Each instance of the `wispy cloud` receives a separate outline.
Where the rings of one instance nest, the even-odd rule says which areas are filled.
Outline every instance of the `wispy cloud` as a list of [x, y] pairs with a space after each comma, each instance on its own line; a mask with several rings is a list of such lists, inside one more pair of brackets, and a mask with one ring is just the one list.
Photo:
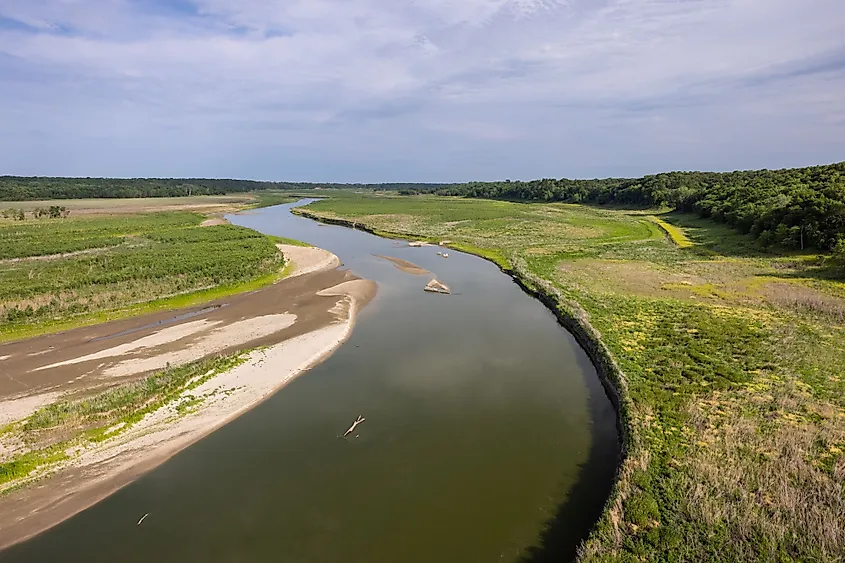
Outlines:
[[821, 0], [405, 0], [4, 0], [0, 5], [0, 173], [112, 175], [232, 175], [244, 177], [370, 181], [632, 174], [676, 168], [776, 167], [845, 159], [845, 125], [841, 100], [845, 99], [845, 4]]

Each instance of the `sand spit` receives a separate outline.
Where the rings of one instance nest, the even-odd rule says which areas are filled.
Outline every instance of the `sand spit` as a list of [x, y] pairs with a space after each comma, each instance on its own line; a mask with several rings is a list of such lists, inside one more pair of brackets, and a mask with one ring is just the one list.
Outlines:
[[399, 258], [382, 255], [374, 255], [377, 257], [390, 261], [398, 269], [406, 273], [414, 275], [425, 275], [430, 273], [429, 271], [409, 261]]
[[[337, 270], [338, 258], [324, 250], [282, 245], [284, 253], [289, 248], [307, 251], [290, 253], [299, 274], [264, 289], [226, 299], [225, 307], [209, 308], [209, 312], [180, 323], [123, 334], [128, 329], [145, 326], [181, 312], [167, 312], [1, 345], [0, 353], [7, 358], [0, 381], [0, 421], [9, 422], [25, 418], [38, 408], [72, 394], [96, 392], [106, 386], [140, 379], [155, 369], [189, 362], [215, 354], [253, 348], [246, 362], [207, 381], [130, 426], [119, 424], [106, 431], [111, 437], [99, 443], [83, 442], [67, 451], [71, 458], [56, 465], [41, 468], [25, 479], [6, 484], [3, 488], [20, 487], [0, 496], [0, 549], [23, 540], [56, 524], [108, 496], [194, 442], [253, 407], [330, 354], [351, 334], [356, 312], [375, 295], [376, 285], [372, 281], [358, 279], [347, 271]], [[0, 460], [20, 451], [21, 443], [0, 437]], [[31, 357], [27, 354], [54, 347], [52, 355]]]
[[304, 247], [292, 245], [280, 244], [276, 244], [277, 248], [284, 254], [286, 259], [293, 262], [293, 270], [288, 277], [299, 276], [318, 271], [330, 270], [339, 267], [341, 263], [337, 256], [325, 250], [314, 247]]

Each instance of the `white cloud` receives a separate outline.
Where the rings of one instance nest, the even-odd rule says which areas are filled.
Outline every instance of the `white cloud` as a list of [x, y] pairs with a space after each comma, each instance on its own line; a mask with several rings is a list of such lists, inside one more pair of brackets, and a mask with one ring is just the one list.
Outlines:
[[[112, 151], [128, 147], [148, 155], [158, 155], [162, 130], [182, 149], [180, 157], [203, 166], [231, 154], [224, 167], [243, 176], [321, 178], [321, 164], [342, 174], [349, 153], [358, 159], [353, 180], [590, 175], [605, 162], [605, 170], [657, 170], [676, 167], [732, 168], [745, 151], [749, 166], [778, 166], [791, 151], [809, 162], [831, 160], [845, 147], [842, 101], [845, 97], [845, 5], [824, 0], [412, 0], [159, 0], [144, 3], [127, 0], [6, 0], [0, 4], [0, 120], [8, 131], [0, 140], [0, 173], [65, 173], [64, 164], [39, 157], [39, 142], [56, 147], [73, 138], [74, 150], [109, 139]], [[105, 163], [100, 149], [82, 155], [73, 164], [91, 174], [173, 174], [184, 169], [171, 150], [161, 149], [160, 159], [134, 161], [123, 154], [118, 168]], [[244, 153], [230, 151], [233, 138], [260, 154], [296, 152], [295, 163], [310, 162], [313, 169], [281, 167], [275, 159], [237, 161]], [[385, 168], [384, 161], [408, 161], [410, 153], [417, 167]], [[212, 168], [191, 170], [191, 175], [215, 175]], [[454, 162], [455, 150], [462, 154], [464, 166]]]

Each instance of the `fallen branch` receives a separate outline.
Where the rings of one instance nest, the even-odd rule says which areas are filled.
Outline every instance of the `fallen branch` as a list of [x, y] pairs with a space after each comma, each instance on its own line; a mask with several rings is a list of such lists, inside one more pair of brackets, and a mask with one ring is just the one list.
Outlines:
[[354, 431], [354, 430], [358, 425], [366, 420], [366, 419], [359, 415], [350, 428], [344, 433], [343, 437], [345, 437]]

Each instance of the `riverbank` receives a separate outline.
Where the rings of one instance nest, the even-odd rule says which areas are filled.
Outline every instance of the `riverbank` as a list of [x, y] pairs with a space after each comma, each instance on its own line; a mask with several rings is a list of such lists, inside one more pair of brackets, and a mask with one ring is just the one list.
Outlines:
[[[5, 518], [0, 523], [0, 548], [26, 539], [101, 500], [165, 460], [255, 406], [335, 350], [350, 335], [357, 311], [368, 303], [376, 291], [374, 283], [334, 269], [340, 264], [336, 256], [318, 248], [278, 245], [292, 264], [286, 279], [262, 290], [212, 303], [200, 310], [153, 315], [0, 346], [5, 381], [0, 383], [0, 418], [10, 422], [0, 434], [0, 454], [3, 465], [0, 506]], [[138, 389], [162, 389], [147, 397]]]
[[[845, 513], [845, 379], [845, 350], [836, 344], [845, 338], [841, 321], [845, 305], [845, 284], [824, 274], [825, 256], [766, 253], [731, 228], [679, 214], [660, 215], [687, 243], [678, 245], [679, 235], [669, 239], [648, 213], [560, 204], [527, 204], [418, 196], [411, 198], [381, 196], [318, 202], [300, 213], [315, 219], [363, 228], [375, 234], [434, 241], [448, 239], [458, 248], [492, 260], [515, 273], [555, 311], [596, 361], [593, 348], [604, 349], [610, 362], [626, 374], [612, 387], [622, 395], [622, 434], [627, 433], [627, 455], [606, 510], [581, 549], [581, 561], [614, 561], [627, 559], [754, 560], [835, 560], [845, 544], [845, 529], [840, 524]], [[581, 322], [588, 326], [586, 338], [578, 336]]]

